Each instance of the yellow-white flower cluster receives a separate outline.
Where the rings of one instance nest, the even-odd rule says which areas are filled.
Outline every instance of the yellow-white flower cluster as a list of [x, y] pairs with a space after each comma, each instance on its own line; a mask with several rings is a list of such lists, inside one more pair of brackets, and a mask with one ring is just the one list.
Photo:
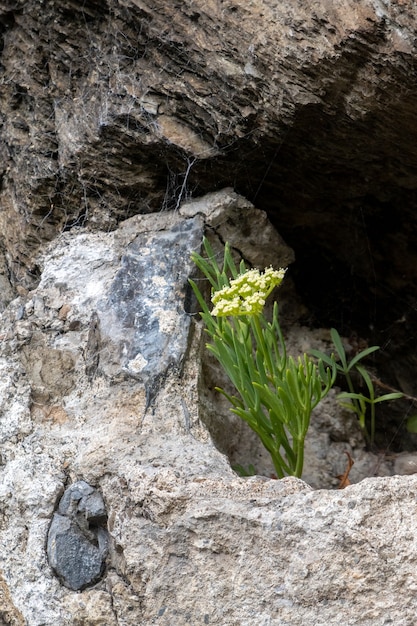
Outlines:
[[266, 299], [275, 287], [281, 284], [287, 269], [274, 270], [271, 266], [262, 273], [256, 269], [252, 269], [247, 271], [230, 281], [230, 286], [226, 286], [212, 295], [212, 302], [214, 306], [211, 315], [221, 317], [228, 316], [251, 315], [257, 315], [261, 313], [265, 304]]

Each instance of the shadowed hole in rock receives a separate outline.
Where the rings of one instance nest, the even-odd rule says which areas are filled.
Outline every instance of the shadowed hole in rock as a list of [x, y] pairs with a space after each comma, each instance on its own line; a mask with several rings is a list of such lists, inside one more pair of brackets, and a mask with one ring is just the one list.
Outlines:
[[[417, 281], [416, 247], [417, 227], [414, 209], [417, 183], [415, 156], [406, 140], [406, 152], [400, 156], [397, 145], [387, 144], [374, 128], [381, 129], [383, 114], [378, 112], [364, 120], [353, 120], [340, 110], [340, 115], [330, 116], [318, 107], [307, 107], [296, 119], [294, 126], [278, 145], [271, 137], [256, 149], [244, 140], [240, 145], [240, 157], [234, 163], [223, 158], [221, 170], [217, 170], [218, 182], [233, 178], [234, 188], [265, 211], [278, 231], [295, 251], [296, 260], [288, 272], [306, 309], [297, 322], [314, 329], [335, 327], [353, 347], [379, 345], [381, 349], [364, 363], [388, 387], [413, 397], [417, 395], [416, 382], [417, 361], [414, 348], [417, 323], [417, 303], [413, 287]], [[417, 449], [417, 436], [406, 431], [407, 418], [415, 412], [415, 403], [409, 398], [378, 406], [374, 453], [385, 455]], [[212, 424], [212, 434], [220, 449], [233, 459], [233, 444], [226, 446], [224, 435]], [[400, 117], [395, 133], [400, 134], [408, 122]], [[240, 424], [233, 421], [231, 440], [235, 441]], [[198, 163], [193, 174], [201, 179]], [[400, 109], [410, 117], [406, 103]], [[387, 393], [387, 389], [377, 389], [378, 393]], [[212, 176], [216, 167], [211, 163]]]

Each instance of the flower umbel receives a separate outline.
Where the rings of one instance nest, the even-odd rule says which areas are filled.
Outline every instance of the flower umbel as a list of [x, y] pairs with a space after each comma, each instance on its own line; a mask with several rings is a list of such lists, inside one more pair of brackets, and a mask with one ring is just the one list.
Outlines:
[[274, 270], [271, 266], [262, 273], [257, 269], [251, 269], [241, 274], [234, 279], [230, 280], [230, 284], [215, 292], [212, 297], [213, 308], [212, 315], [218, 317], [246, 315], [258, 315], [262, 312], [266, 299], [276, 286], [280, 285], [285, 275], [286, 269]]

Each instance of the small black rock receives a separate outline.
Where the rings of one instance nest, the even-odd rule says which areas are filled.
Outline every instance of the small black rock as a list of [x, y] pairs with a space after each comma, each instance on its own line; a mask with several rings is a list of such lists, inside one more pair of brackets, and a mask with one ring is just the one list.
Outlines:
[[80, 590], [97, 582], [103, 574], [108, 548], [108, 532], [103, 526], [107, 520], [107, 515], [104, 502], [100, 493], [84, 481], [77, 481], [66, 490], [59, 503], [58, 511], [54, 514], [48, 534], [47, 547], [48, 562], [64, 585], [73, 590]]

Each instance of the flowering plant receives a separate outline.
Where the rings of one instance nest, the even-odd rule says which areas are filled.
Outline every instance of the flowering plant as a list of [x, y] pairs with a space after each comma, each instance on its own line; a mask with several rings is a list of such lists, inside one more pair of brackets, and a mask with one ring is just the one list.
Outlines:
[[217, 317], [247, 315], [257, 315], [261, 313], [265, 304], [266, 299], [273, 289], [281, 283], [285, 274], [286, 269], [274, 270], [270, 267], [262, 274], [256, 269], [245, 271], [236, 278], [230, 280], [230, 286], [225, 286], [218, 291], [215, 291], [212, 297], [212, 303], [215, 305], [212, 311], [212, 315]]
[[315, 364], [306, 353], [296, 359], [288, 355], [278, 319], [278, 304], [274, 303], [272, 321], [267, 320], [263, 312], [265, 301], [275, 287], [280, 285], [285, 275], [286, 269], [266, 268], [264, 272], [254, 269], [248, 270], [243, 260], [238, 269], [233, 261], [229, 244], [225, 245], [223, 268], [219, 267], [209, 242], [205, 237], [203, 244], [207, 257], [192, 252], [192, 259], [211, 284], [211, 300], [214, 307], [210, 310], [195, 281], [190, 282], [202, 310], [200, 314], [212, 341], [206, 345], [222, 365], [238, 395], [231, 395], [221, 388], [215, 388], [231, 402], [233, 412], [243, 419], [257, 434], [271, 456], [277, 477], [281, 478], [286, 475], [301, 476], [304, 458], [304, 444], [313, 408], [324, 398], [335, 381], [336, 367], [333, 361], [330, 367], [325, 367], [321, 359]]

